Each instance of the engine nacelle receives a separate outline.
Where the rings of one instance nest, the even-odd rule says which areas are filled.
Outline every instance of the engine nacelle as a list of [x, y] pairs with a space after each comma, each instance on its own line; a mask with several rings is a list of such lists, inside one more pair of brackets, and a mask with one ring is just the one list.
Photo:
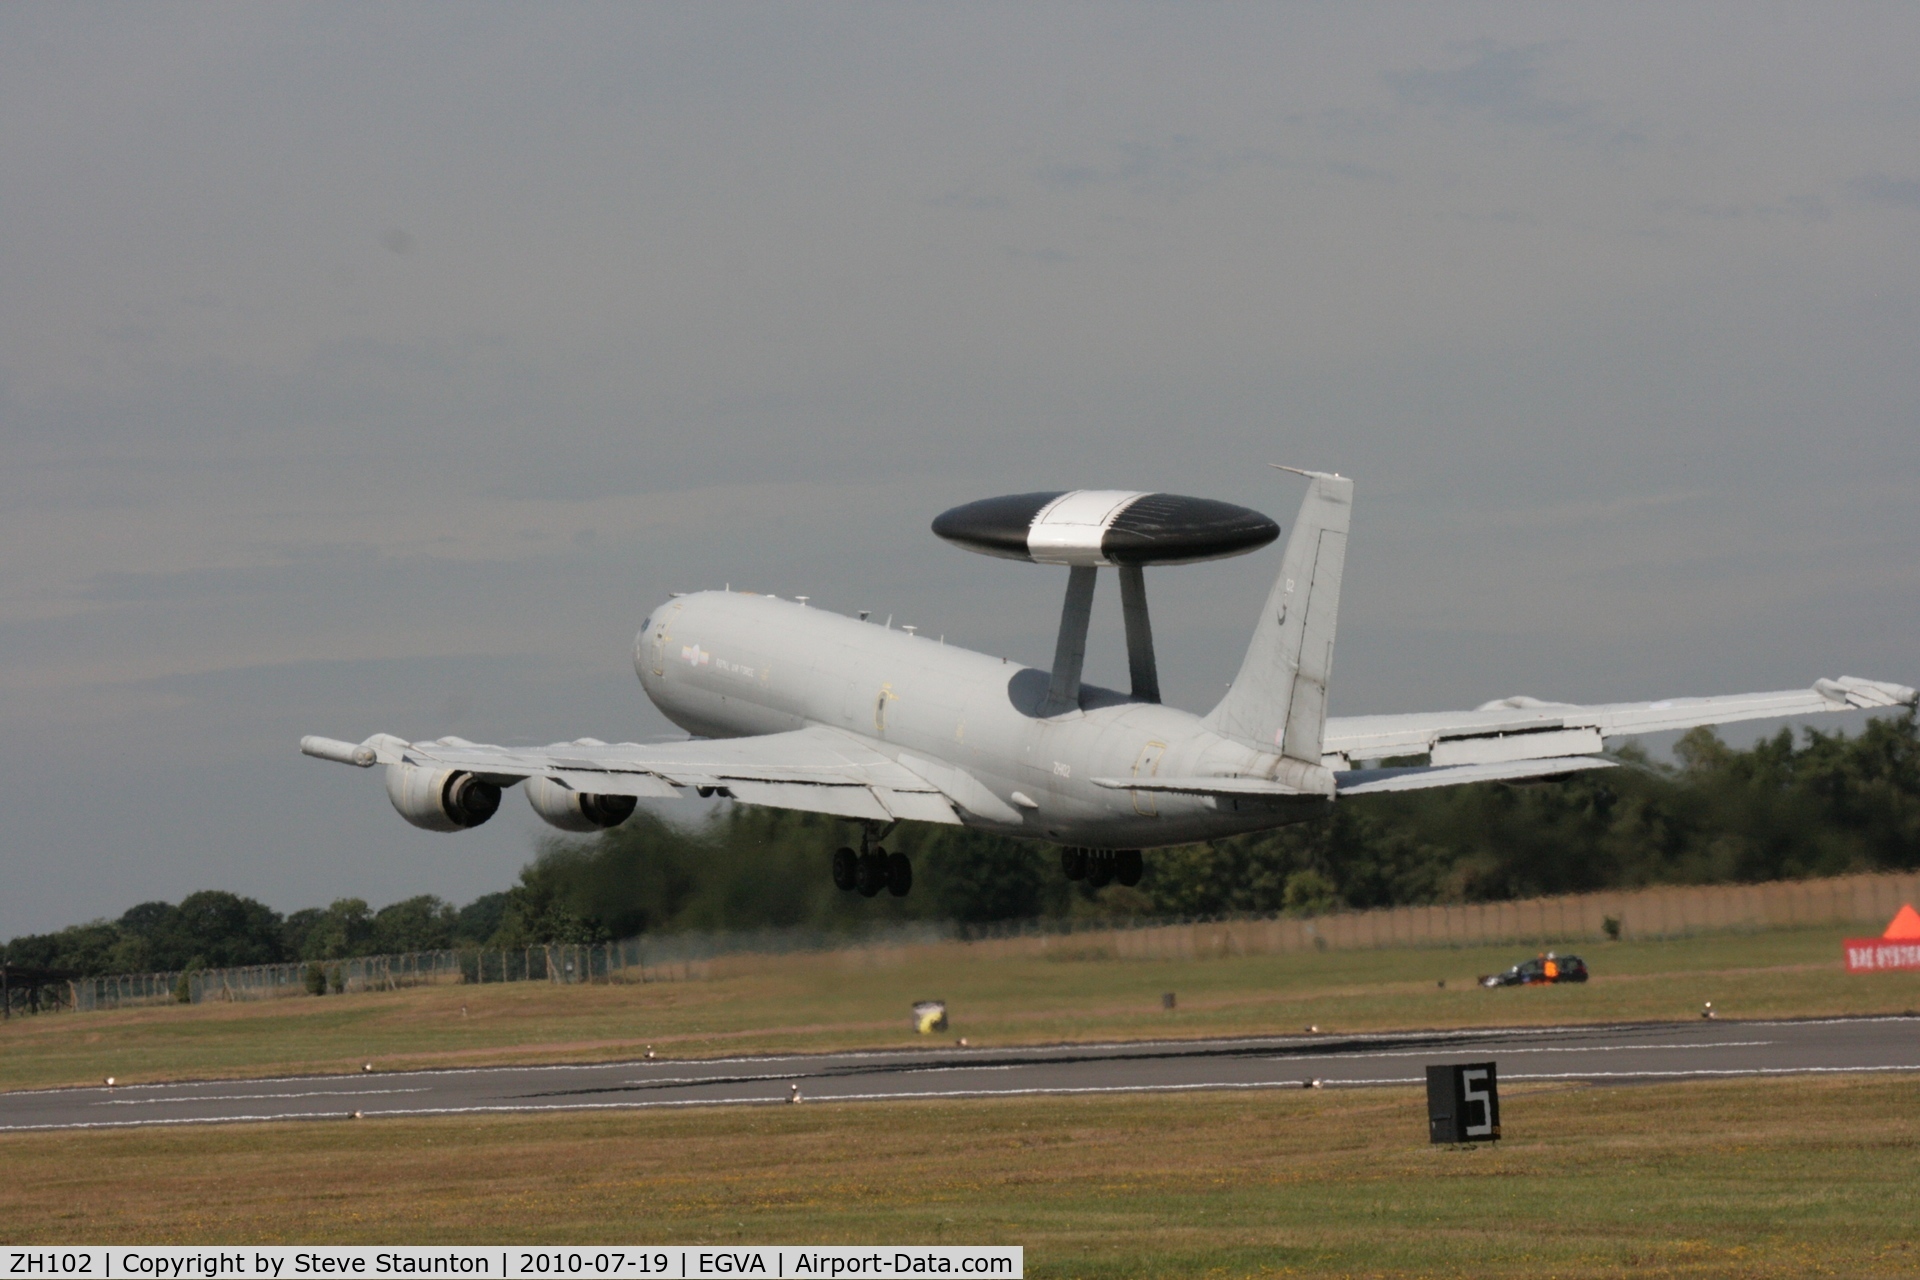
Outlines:
[[535, 776], [526, 781], [526, 794], [535, 812], [550, 825], [565, 831], [587, 833], [616, 827], [628, 819], [636, 810], [637, 800], [632, 796], [606, 795], [574, 791], [548, 777]]
[[430, 831], [450, 832], [479, 826], [491, 818], [500, 806], [501, 787], [464, 770], [435, 769], [403, 763], [387, 766], [387, 789], [394, 808], [411, 824]]

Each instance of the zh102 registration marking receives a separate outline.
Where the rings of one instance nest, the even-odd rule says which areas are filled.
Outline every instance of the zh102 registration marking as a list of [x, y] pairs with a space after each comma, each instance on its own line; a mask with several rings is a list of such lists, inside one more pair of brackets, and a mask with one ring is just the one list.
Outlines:
[[587, 1249], [479, 1246], [279, 1246], [232, 1248], [114, 1246], [61, 1249], [0, 1248], [0, 1276], [81, 1277], [99, 1280], [310, 1280], [314, 1277], [485, 1277], [489, 1280], [555, 1280], [562, 1277], [644, 1280], [709, 1276], [826, 1277], [982, 1276], [1019, 1278], [1024, 1275], [1024, 1250], [1016, 1246], [732, 1246], [658, 1246]]

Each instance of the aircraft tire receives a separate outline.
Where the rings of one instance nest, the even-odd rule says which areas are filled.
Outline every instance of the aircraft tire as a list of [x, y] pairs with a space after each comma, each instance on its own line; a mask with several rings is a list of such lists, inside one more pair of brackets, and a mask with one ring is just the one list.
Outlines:
[[856, 888], [858, 875], [858, 855], [851, 847], [840, 847], [833, 855], [831, 873], [833, 882], [838, 889], [850, 892]]
[[1087, 864], [1086, 881], [1091, 888], [1101, 888], [1113, 881], [1115, 870], [1115, 861], [1113, 855], [1106, 851], [1090, 851]]
[[887, 856], [884, 850], [877, 849], [859, 857], [855, 889], [864, 897], [873, 898], [887, 885]]
[[1131, 887], [1138, 884], [1144, 872], [1144, 860], [1140, 850], [1119, 850], [1113, 854], [1114, 880], [1124, 886]]
[[1088, 867], [1088, 849], [1076, 847], [1061, 847], [1061, 863], [1063, 872], [1068, 880], [1077, 881], [1086, 878]]
[[913, 880], [912, 866], [908, 857], [902, 853], [894, 852], [888, 856], [886, 861], [887, 879], [887, 889], [893, 896], [904, 897], [911, 891]]

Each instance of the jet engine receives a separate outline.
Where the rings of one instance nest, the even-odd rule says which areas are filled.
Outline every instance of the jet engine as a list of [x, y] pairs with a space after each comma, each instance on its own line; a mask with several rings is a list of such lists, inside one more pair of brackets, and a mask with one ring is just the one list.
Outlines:
[[435, 769], [404, 763], [388, 765], [386, 776], [387, 789], [394, 808], [411, 824], [430, 831], [450, 832], [479, 826], [489, 820], [498, 809], [501, 798], [500, 786], [464, 770]]
[[585, 833], [617, 827], [635, 812], [637, 801], [632, 796], [606, 795], [574, 791], [547, 777], [538, 776], [527, 779], [526, 794], [535, 812], [550, 825], [565, 831]]

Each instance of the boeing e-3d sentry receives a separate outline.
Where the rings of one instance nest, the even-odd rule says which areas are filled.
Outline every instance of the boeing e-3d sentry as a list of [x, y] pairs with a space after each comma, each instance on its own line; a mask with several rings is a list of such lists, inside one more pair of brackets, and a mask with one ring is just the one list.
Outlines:
[[[540, 817], [565, 831], [592, 832], [625, 822], [640, 800], [695, 794], [838, 816], [861, 832], [831, 863], [836, 885], [869, 896], [910, 891], [912, 865], [880, 843], [899, 820], [965, 825], [1061, 845], [1064, 874], [1097, 885], [1138, 882], [1144, 849], [1252, 832], [1319, 817], [1342, 797], [1497, 780], [1539, 778], [1610, 766], [1605, 743], [1619, 736], [1746, 720], [1915, 704], [1914, 688], [1845, 676], [1781, 692], [1589, 706], [1510, 697], [1467, 711], [1328, 718], [1327, 695], [1354, 484], [1340, 475], [1299, 471], [1311, 482], [1238, 675], [1219, 704], [1202, 716], [1161, 704], [1142, 570], [1252, 552], [1279, 538], [1279, 526], [1260, 513], [1224, 503], [1157, 493], [1090, 490], [1021, 494], [959, 506], [934, 520], [934, 533], [974, 551], [1069, 569], [1052, 669], [1039, 670], [793, 600], [726, 590], [674, 596], [651, 611], [635, 640], [635, 668], [648, 698], [692, 738], [680, 742], [608, 744], [591, 738], [533, 748], [487, 746], [452, 737], [414, 743], [380, 733], [357, 744], [311, 736], [300, 743], [306, 754], [363, 767], [384, 764], [391, 803], [414, 826], [448, 832], [484, 824], [517, 781]], [[1081, 672], [1097, 573], [1110, 566], [1118, 575], [1132, 688], [1126, 694], [1082, 683]], [[1379, 760], [1424, 756], [1425, 764], [1378, 768]]]

